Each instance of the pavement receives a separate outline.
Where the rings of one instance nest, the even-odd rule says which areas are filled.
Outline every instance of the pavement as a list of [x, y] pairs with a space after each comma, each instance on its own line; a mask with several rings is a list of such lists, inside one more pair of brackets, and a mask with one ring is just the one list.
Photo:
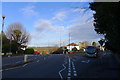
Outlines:
[[[90, 58], [80, 54], [73, 53], [71, 54], [58, 54], [40, 55], [31, 55], [30, 60], [34, 60], [33, 62], [22, 65], [15, 67], [2, 70], [2, 78], [3, 80], [7, 79], [14, 80], [23, 79], [28, 80], [32, 79], [31, 80], [35, 79], [40, 80], [45, 79], [59, 80], [57, 79], [64, 80], [79, 80], [88, 78], [97, 79], [101, 78], [110, 79], [120, 79], [120, 69], [119, 65], [116, 60], [112, 57], [111, 58], [111, 54], [105, 55], [101, 57], [95, 58]], [[2, 61], [7, 63], [7, 61], [4, 61], [5, 59], [2, 59], [4, 60]], [[102, 51], [100, 54], [104, 54]], [[11, 60], [13, 60], [13, 58], [10, 59]], [[15, 59], [17, 59], [18, 58], [14, 58]], [[109, 53], [108, 51], [107, 53]], [[7, 60], [7, 57], [6, 59]]]

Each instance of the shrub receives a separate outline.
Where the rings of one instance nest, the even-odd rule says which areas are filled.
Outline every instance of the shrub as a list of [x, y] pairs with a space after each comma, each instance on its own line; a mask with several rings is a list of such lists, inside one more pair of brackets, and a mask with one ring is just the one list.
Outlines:
[[32, 48], [28, 48], [25, 50], [25, 54], [33, 54], [34, 53], [34, 49]]

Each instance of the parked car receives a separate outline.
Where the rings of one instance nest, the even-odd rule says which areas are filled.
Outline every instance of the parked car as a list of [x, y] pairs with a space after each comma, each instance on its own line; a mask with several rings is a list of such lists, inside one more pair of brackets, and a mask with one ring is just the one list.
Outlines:
[[35, 51], [34, 54], [41, 54], [39, 52]]
[[85, 56], [90, 57], [98, 57], [98, 48], [93, 46], [87, 46], [85, 50], [86, 51]]

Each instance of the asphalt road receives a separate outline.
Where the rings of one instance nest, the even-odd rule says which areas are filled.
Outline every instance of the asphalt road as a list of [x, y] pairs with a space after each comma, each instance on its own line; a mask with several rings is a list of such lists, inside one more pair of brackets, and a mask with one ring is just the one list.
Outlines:
[[[20, 55], [18, 56], [13, 56], [7, 57], [7, 56], [2, 58], [2, 66], [5, 66], [6, 65], [19, 63], [24, 61], [24, 55]], [[37, 58], [37, 57], [41, 57], [39, 56], [33, 55], [28, 55], [28, 60], [33, 60]], [[45, 56], [46, 55], [42, 55], [40, 56]]]
[[31, 63], [30, 63], [20, 66], [12, 68], [7, 69], [2, 71], [2, 73], [3, 79], [8, 78], [10, 79], [15, 78], [31, 78], [38, 79], [36, 78], [43, 79], [53, 79], [70, 80], [76, 79], [78, 80], [78, 78], [119, 78], [120, 74], [119, 76], [120, 72], [119, 67], [116, 61], [110, 57], [109, 56], [102, 58], [104, 57], [94, 58], [89, 58], [79, 54], [67, 54], [69, 55], [61, 54], [52, 54], [50, 55], [34, 55], [29, 59], [33, 59], [35, 61]]

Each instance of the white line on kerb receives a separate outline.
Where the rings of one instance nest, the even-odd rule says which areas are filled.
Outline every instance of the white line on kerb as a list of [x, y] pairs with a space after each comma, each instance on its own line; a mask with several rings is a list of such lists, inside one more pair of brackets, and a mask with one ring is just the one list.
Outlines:
[[[6, 70], [12, 70], [10, 69], [20, 68], [21, 66], [12, 68], [4, 69]], [[3, 71], [4, 71], [4, 70], [3, 70]]]

